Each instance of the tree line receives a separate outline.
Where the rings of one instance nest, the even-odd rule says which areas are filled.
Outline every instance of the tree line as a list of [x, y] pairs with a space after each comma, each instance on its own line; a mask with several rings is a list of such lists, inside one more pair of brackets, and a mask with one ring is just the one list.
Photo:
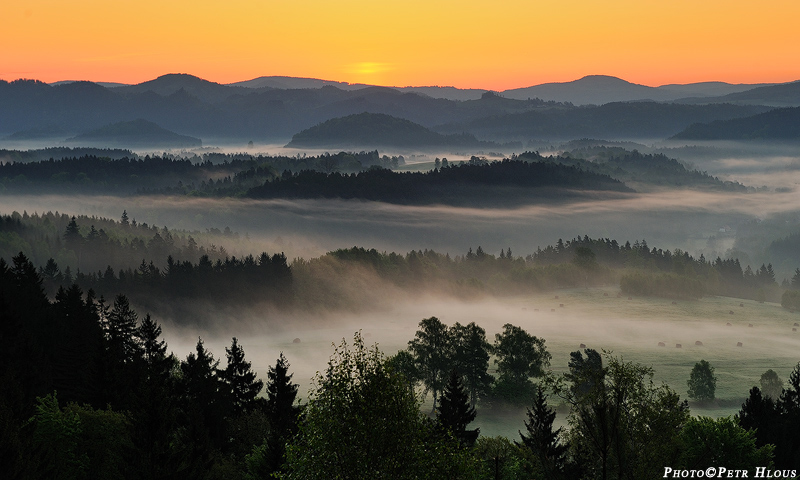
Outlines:
[[[199, 338], [194, 351], [181, 360], [168, 352], [159, 324], [147, 315], [140, 319], [123, 294], [109, 304], [76, 286], [60, 289], [53, 302], [45, 295], [39, 273], [24, 255], [17, 255], [10, 266], [0, 259], [0, 357], [4, 387], [0, 395], [0, 452], [4, 478], [415, 478], [494, 479], [529, 478], [652, 478], [663, 475], [665, 467], [701, 469], [723, 465], [730, 469], [747, 469], [752, 476], [757, 466], [781, 472], [799, 469], [800, 445], [795, 434], [800, 422], [800, 364], [793, 370], [786, 388], [767, 371], [759, 388], [755, 386], [737, 416], [717, 419], [690, 416], [688, 404], [670, 387], [652, 383], [653, 369], [590, 349], [572, 352], [565, 373], [552, 373], [544, 340], [506, 324], [490, 348], [483, 329], [474, 324], [446, 326], [434, 317], [422, 320], [409, 348], [387, 359], [376, 346], [366, 347], [358, 332], [350, 346], [344, 340], [335, 350], [325, 370], [317, 374], [306, 405], [300, 406], [287, 359], [281, 354], [264, 381], [258, 379], [236, 337], [225, 351], [224, 368]], [[473, 403], [487, 383], [501, 384], [506, 378], [513, 382], [539, 379], [517, 397], [529, 410], [518, 440], [483, 436], [469, 424], [480, 414]], [[437, 397], [432, 416], [420, 411], [421, 398], [413, 387], [418, 380]], [[712, 369], [701, 361], [689, 377], [690, 395], [694, 395]], [[568, 406], [567, 429], [554, 427], [555, 413], [547, 394]], [[484, 377], [491, 355], [497, 368], [491, 382]]]
[[[504, 159], [500, 161], [485, 163], [469, 162], [454, 164], [427, 172], [395, 172], [382, 168], [373, 168], [353, 174], [331, 173], [307, 170], [296, 172], [285, 171], [278, 177], [248, 191], [247, 196], [255, 198], [326, 198], [361, 199], [394, 203], [434, 203], [457, 204], [475, 202], [475, 188], [517, 187], [522, 188], [550, 187], [595, 190], [632, 191], [622, 183], [606, 175], [587, 172], [574, 167], [551, 163]], [[516, 202], [531, 194], [520, 189], [505, 201]]]
[[[334, 277], [351, 274], [349, 268], [366, 268], [390, 284], [406, 290], [434, 291], [449, 296], [468, 298], [484, 295], [508, 295], [533, 291], [618, 284], [624, 294], [689, 299], [715, 295], [781, 302], [786, 309], [800, 310], [800, 269], [779, 284], [771, 263], [754, 269], [734, 258], [708, 260], [678, 249], [672, 251], [649, 246], [644, 239], [621, 244], [614, 239], [579, 236], [549, 245], [523, 257], [506, 248], [493, 255], [479, 246], [457, 256], [426, 249], [401, 254], [357, 247], [332, 251], [318, 258], [289, 260], [281, 253], [233, 256], [212, 241], [238, 241], [239, 235], [229, 229], [190, 233], [152, 226], [132, 219], [124, 211], [120, 220], [94, 217], [70, 217], [63, 213], [0, 215], [0, 256], [7, 259], [22, 251], [41, 269], [47, 293], [52, 296], [60, 285], [67, 287], [76, 282], [81, 288], [112, 296], [124, 290], [139, 305], [140, 299], [218, 297], [230, 295], [243, 300], [315, 308], [314, 299], [330, 299], [332, 305], [348, 306], [349, 295]], [[268, 295], [256, 298], [247, 293], [264, 286]]]

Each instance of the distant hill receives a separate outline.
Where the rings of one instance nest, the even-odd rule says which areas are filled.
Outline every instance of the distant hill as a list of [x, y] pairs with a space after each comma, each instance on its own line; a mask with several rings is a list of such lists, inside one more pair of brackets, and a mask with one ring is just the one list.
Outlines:
[[694, 123], [748, 116], [766, 111], [769, 107], [749, 106], [736, 106], [727, 104], [689, 105], [650, 102], [617, 102], [598, 106], [588, 106], [576, 108], [553, 108], [480, 118], [467, 122], [437, 126], [435, 130], [441, 133], [468, 132], [483, 138], [490, 138], [500, 141], [510, 141], [531, 138], [562, 140], [591, 137], [597, 138], [636, 140], [662, 139], [671, 136]]
[[19, 141], [24, 140], [28, 140], [54, 138], [63, 138], [69, 135], [69, 132], [62, 127], [55, 125], [45, 125], [15, 132], [4, 139], [9, 140], [15, 140]]
[[773, 110], [749, 117], [727, 120], [719, 120], [703, 124], [693, 124], [671, 138], [683, 140], [780, 140], [794, 141], [800, 140], [800, 106]]
[[[669, 106], [650, 102], [608, 103], [598, 107], [576, 106], [527, 96], [547, 98], [544, 91], [519, 94], [524, 100], [510, 98], [509, 94], [449, 87], [406, 87], [400, 89], [285, 77], [266, 77], [246, 82], [253, 86], [223, 85], [184, 74], [170, 74], [136, 85], [107, 88], [91, 82], [73, 82], [50, 85], [35, 80], [0, 81], [0, 138], [16, 134], [7, 146], [17, 148], [20, 143], [46, 137], [49, 132], [64, 138], [137, 117], [155, 123], [166, 129], [201, 138], [214, 138], [243, 145], [252, 140], [258, 143], [287, 143], [292, 135], [331, 119], [367, 112], [406, 119], [441, 134], [472, 134], [481, 139], [502, 142], [558, 141], [586, 137], [601, 137], [610, 140], [641, 139], [653, 140], [671, 136], [693, 124], [748, 116], [766, 111], [769, 107], [724, 105], [706, 101], [701, 104]], [[652, 88], [609, 77], [596, 76], [550, 87], [561, 89], [565, 100], [580, 103], [570, 91], [606, 95], [615, 92], [635, 91], [648, 97], [669, 87], [675, 95], [686, 96], [697, 90], [707, 93], [745, 87], [714, 83]], [[289, 89], [270, 87], [268, 82], [285, 82]], [[322, 85], [318, 88], [298, 87]]]
[[[510, 89], [500, 92], [506, 98], [521, 100], [536, 98], [548, 101], [569, 102], [578, 105], [592, 104], [599, 105], [611, 102], [647, 100], [670, 101], [688, 97], [714, 97], [748, 90], [766, 84], [730, 84], [722, 82], [706, 82], [687, 84], [674, 84], [652, 87], [635, 84], [612, 76], [592, 75], [570, 82], [541, 84], [522, 88]], [[262, 88], [285, 89], [318, 89], [324, 86], [334, 86], [342, 90], [353, 91], [374, 86], [316, 79], [279, 76], [266, 76], [246, 81], [233, 83], [228, 85], [255, 89]], [[411, 92], [423, 94], [432, 98], [440, 98], [459, 101], [478, 100], [487, 89], [462, 89], [449, 86], [396, 86], [391, 88], [404, 92]]]
[[332, 81], [312, 78], [279, 76], [264, 76], [253, 79], [229, 84], [227, 86], [236, 87], [241, 87], [253, 89], [267, 88], [278, 89], [317, 89], [326, 86], [333, 86], [343, 90], [356, 90], [372, 86], [361, 84], [351, 84], [346, 82]]
[[660, 153], [652, 154], [641, 154], [638, 149], [628, 150], [618, 145], [610, 145], [606, 142], [585, 139], [577, 142], [570, 142], [575, 148], [555, 157], [543, 157], [537, 153], [525, 152], [515, 158], [531, 161], [553, 162], [576, 167], [584, 171], [607, 175], [640, 191], [663, 187], [695, 188], [736, 191], [747, 190], [744, 185], [735, 182], [723, 181], [704, 172], [689, 169], [679, 161]]
[[491, 205], [496, 204], [520, 204], [535, 201], [562, 201], [567, 198], [589, 194], [593, 191], [634, 192], [629, 187], [607, 175], [584, 171], [576, 167], [546, 162], [529, 162], [518, 160], [506, 160], [491, 163], [478, 160], [424, 172], [395, 172], [385, 169], [375, 168], [353, 174], [327, 173], [305, 170], [292, 174], [282, 175], [249, 190], [247, 196], [255, 198], [327, 198], [360, 199], [405, 204]]
[[[246, 81], [233, 83], [227, 85], [257, 89], [262, 88], [285, 89], [318, 89], [328, 85], [347, 91], [354, 91], [375, 86], [374, 85], [358, 84], [309, 78], [303, 78], [279, 76], [265, 76]], [[479, 99], [487, 90], [481, 89], [461, 89], [449, 86], [442, 87], [436, 86], [408, 86], [406, 87], [389, 87], [405, 93], [411, 92], [422, 94], [434, 98], [440, 98], [459, 101]]]
[[651, 87], [632, 83], [613, 76], [595, 75], [590, 75], [574, 81], [559, 83], [548, 83], [529, 87], [507, 90], [501, 93], [508, 98], [518, 99], [537, 98], [561, 102], [569, 102], [579, 106], [588, 104], [601, 105], [612, 102], [622, 102], [647, 100], [658, 101], [672, 101], [686, 97], [701, 97], [722, 95], [751, 89], [755, 85], [733, 85], [721, 82], [709, 82], [681, 85], [666, 85], [658, 87]]
[[384, 114], [364, 113], [331, 119], [294, 135], [286, 147], [307, 147], [368, 148], [382, 146], [414, 148], [435, 147], [486, 147], [499, 146], [491, 142], [479, 142], [474, 136], [465, 134], [455, 135], [441, 135], [411, 121]]
[[715, 103], [729, 103], [743, 105], [764, 105], [776, 107], [787, 107], [800, 106], [800, 80], [796, 82], [758, 87], [741, 92], [733, 93], [711, 99], [683, 99], [688, 103], [708, 103], [713, 101]]
[[145, 120], [139, 119], [137, 120], [116, 123], [67, 139], [68, 143], [90, 146], [164, 148], [185, 148], [198, 147], [203, 144], [200, 139], [189, 136], [181, 135], [165, 129], [152, 122]]
[[[91, 82], [107, 88], [114, 88], [124, 86], [129, 86], [130, 84], [121, 83], [113, 82]], [[78, 80], [66, 80], [62, 81], [59, 81], [48, 84], [54, 86], [62, 85], [67, 84], [78, 82]]]
[[162, 96], [172, 95], [182, 90], [192, 96], [209, 103], [219, 103], [233, 95], [251, 93], [248, 89], [243, 87], [229, 86], [205, 80], [192, 75], [184, 74], [168, 74], [136, 85], [120, 86], [114, 87], [113, 92], [128, 96], [145, 92], [152, 92]]

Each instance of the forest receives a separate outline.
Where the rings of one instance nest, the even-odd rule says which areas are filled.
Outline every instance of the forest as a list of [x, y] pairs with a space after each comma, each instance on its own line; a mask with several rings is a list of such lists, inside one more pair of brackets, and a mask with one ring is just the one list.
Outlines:
[[[526, 475], [547, 478], [656, 478], [669, 469], [725, 468], [756, 474], [756, 465], [778, 478], [796, 477], [800, 447], [795, 431], [800, 427], [800, 364], [793, 370], [786, 385], [766, 371], [760, 387], [754, 387], [735, 418], [691, 417], [687, 401], [669, 387], [652, 383], [653, 368], [589, 348], [572, 352], [566, 372], [552, 373], [546, 341], [508, 323], [491, 344], [484, 329], [475, 324], [447, 326], [433, 316], [422, 320], [407, 349], [388, 357], [375, 346], [368, 346], [360, 334], [336, 347], [324, 373], [318, 373], [310, 398], [300, 403], [289, 360], [281, 354], [263, 379], [258, 379], [236, 337], [225, 350], [225, 366], [206, 349], [202, 338], [184, 360], [169, 353], [159, 325], [149, 314], [140, 316], [121, 293], [110, 303], [75, 284], [59, 288], [52, 300], [45, 294], [42, 276], [23, 253], [0, 262], [3, 393], [0, 397], [0, 452], [7, 478], [367, 478], [519, 478]], [[521, 426], [519, 438], [481, 437], [479, 430], [467, 428], [478, 413], [508, 402], [523, 402], [529, 419]], [[688, 380], [690, 397], [700, 401], [714, 399], [714, 367], [699, 361]], [[554, 426], [555, 410], [548, 402], [548, 393], [568, 408], [568, 433]], [[417, 388], [433, 394], [434, 416], [421, 412]], [[488, 373], [490, 358], [496, 366], [496, 377]]]
[[[746, 187], [736, 182], [724, 181], [685, 165], [663, 154], [644, 154], [619, 148], [597, 146], [576, 148], [555, 156], [529, 152], [494, 161], [475, 155], [463, 162], [448, 162], [446, 158], [432, 164], [428, 171], [398, 171], [405, 163], [405, 157], [381, 155], [377, 150], [305, 156], [270, 156], [242, 154], [224, 154], [141, 156], [118, 153], [122, 158], [113, 158], [113, 152], [43, 150], [37, 155], [12, 151], [0, 152], [0, 156], [10, 160], [0, 164], [0, 194], [77, 191], [88, 194], [169, 195], [265, 198], [349, 198], [407, 204], [521, 204], [534, 199], [553, 199], [571, 192], [596, 190], [623, 192], [644, 191], [666, 187], [713, 189], [723, 191], [747, 191]], [[75, 154], [59, 158], [40, 159], [49, 154]], [[558, 189], [557, 193], [546, 189]]]

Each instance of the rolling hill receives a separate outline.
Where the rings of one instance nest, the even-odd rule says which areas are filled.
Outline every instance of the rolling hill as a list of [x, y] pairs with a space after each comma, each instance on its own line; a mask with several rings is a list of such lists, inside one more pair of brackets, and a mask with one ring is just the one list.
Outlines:
[[442, 147], [495, 147], [500, 146], [491, 142], [481, 142], [471, 135], [442, 135], [408, 120], [387, 115], [363, 112], [358, 114], [331, 119], [296, 134], [292, 138], [287, 147], [307, 147], [368, 148], [381, 146], [415, 148]]
[[165, 129], [152, 122], [141, 119], [115, 123], [78, 135], [67, 140], [68, 143], [89, 146], [118, 147], [116, 146], [155, 148], [188, 148], [202, 146], [202, 140], [189, 136], [181, 135]]
[[671, 138], [683, 140], [774, 140], [795, 141], [800, 140], [800, 106], [773, 110], [749, 117], [726, 120], [718, 120], [708, 123], [695, 123]]

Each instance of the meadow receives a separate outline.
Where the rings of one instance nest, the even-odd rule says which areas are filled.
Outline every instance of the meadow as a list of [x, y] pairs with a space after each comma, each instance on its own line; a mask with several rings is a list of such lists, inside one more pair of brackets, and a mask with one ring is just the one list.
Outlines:
[[[324, 314], [306, 318], [290, 317], [283, 319], [270, 318], [270, 327], [260, 325], [258, 316], [233, 328], [229, 322], [224, 329], [225, 338], [212, 332], [165, 326], [165, 336], [171, 350], [181, 357], [192, 350], [199, 335], [218, 359], [230, 343], [230, 336], [237, 336], [261, 379], [282, 351], [290, 362], [295, 382], [300, 383], [300, 397], [306, 399], [315, 373], [324, 370], [335, 343], [352, 342], [354, 332], [360, 330], [368, 344], [376, 343], [387, 356], [407, 347], [421, 319], [435, 315], [446, 324], [475, 322], [485, 329], [490, 343], [506, 322], [518, 325], [530, 333], [545, 339], [548, 351], [552, 354], [551, 369], [556, 375], [566, 372], [570, 353], [585, 346], [654, 368], [654, 383], [665, 383], [686, 399], [687, 381], [693, 365], [704, 359], [714, 367], [717, 378], [716, 400], [709, 404], [690, 403], [692, 415], [718, 417], [737, 414], [751, 387], [759, 384], [760, 375], [771, 368], [785, 381], [800, 358], [800, 332], [792, 331], [800, 321], [800, 314], [783, 309], [779, 304], [722, 297], [707, 297], [694, 301], [676, 301], [662, 298], [621, 296], [617, 287], [560, 290], [539, 294], [470, 301], [447, 301], [425, 296], [396, 302], [390, 308], [349, 314]], [[524, 409], [489, 407], [480, 405], [475, 425], [481, 428], [482, 435], [501, 435], [516, 439], [525, 419]], [[565, 424], [566, 409], [561, 408], [557, 422]], [[429, 411], [431, 398], [428, 394], [421, 408]], [[560, 399], [551, 397], [550, 404], [557, 406]]]

